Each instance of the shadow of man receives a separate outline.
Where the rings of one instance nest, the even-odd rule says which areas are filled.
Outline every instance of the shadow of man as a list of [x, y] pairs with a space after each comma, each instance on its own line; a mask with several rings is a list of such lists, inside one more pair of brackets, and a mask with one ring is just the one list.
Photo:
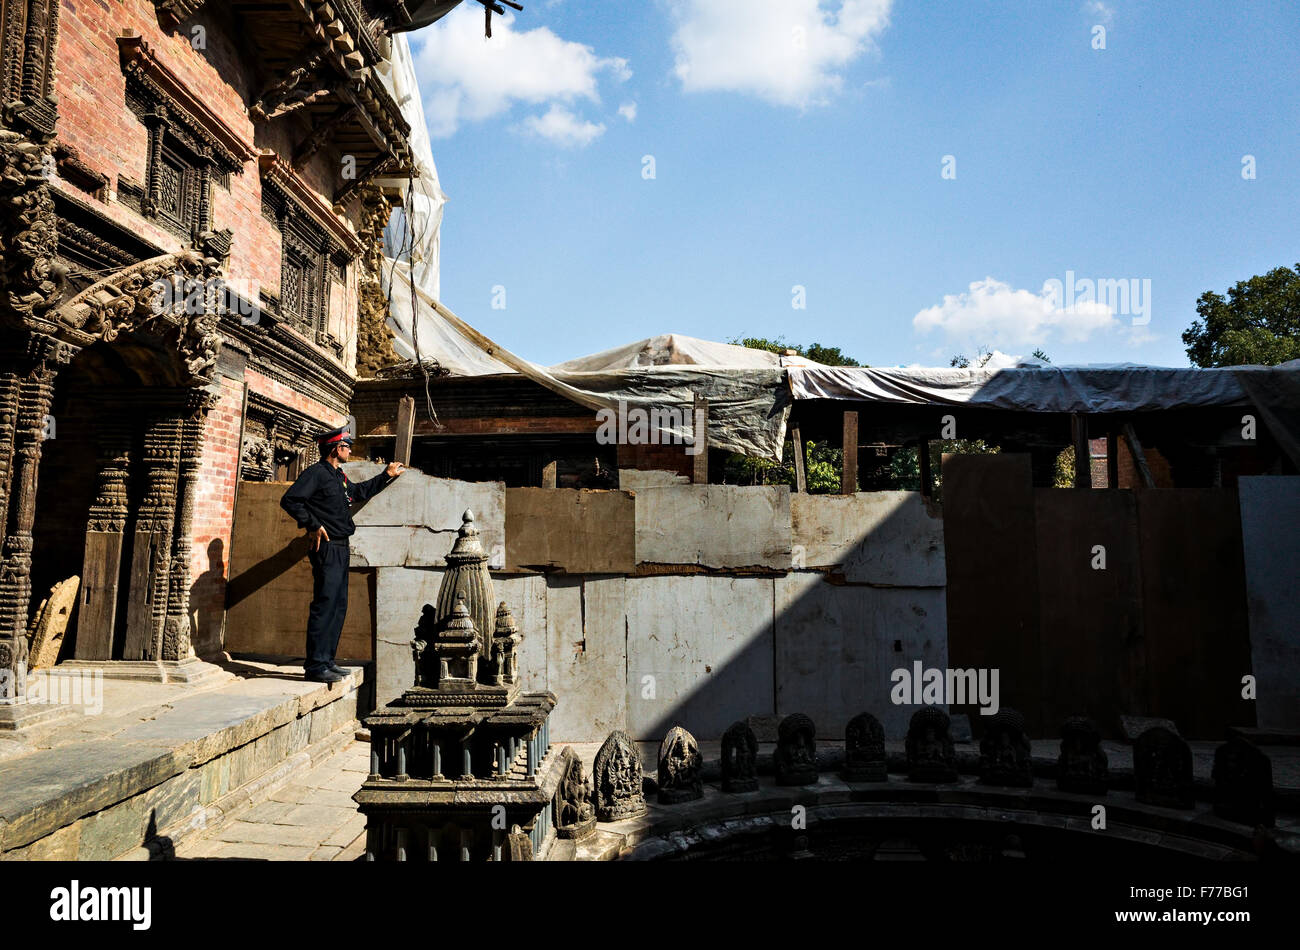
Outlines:
[[219, 538], [214, 538], [208, 543], [207, 552], [209, 567], [193, 583], [190, 590], [190, 614], [193, 648], [196, 655], [203, 656], [219, 653], [222, 648], [222, 626], [224, 614], [227, 582], [225, 571], [224, 542]]

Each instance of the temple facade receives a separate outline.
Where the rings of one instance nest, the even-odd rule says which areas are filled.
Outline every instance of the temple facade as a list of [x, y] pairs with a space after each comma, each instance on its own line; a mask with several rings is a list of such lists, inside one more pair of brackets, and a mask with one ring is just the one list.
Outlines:
[[56, 0], [0, 0], [4, 36], [0, 136], [0, 506], [5, 520], [0, 570], [0, 665], [22, 678], [37, 607], [55, 584], [80, 574], [80, 592], [61, 656], [89, 662], [118, 661], [184, 681], [200, 656], [221, 650], [226, 571], [235, 498], [240, 480], [292, 479], [312, 458], [314, 433], [346, 420], [359, 358], [386, 343], [376, 262], [395, 189], [378, 185], [410, 174], [409, 127], [375, 69], [388, 53], [393, 18], [404, 9], [375, 0], [258, 0], [127, 0], [112, 4], [61, 4]]

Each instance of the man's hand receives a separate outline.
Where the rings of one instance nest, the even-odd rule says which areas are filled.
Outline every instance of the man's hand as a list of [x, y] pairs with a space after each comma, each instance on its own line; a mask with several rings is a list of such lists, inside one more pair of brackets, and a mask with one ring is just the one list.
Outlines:
[[309, 536], [313, 538], [313, 550], [319, 550], [321, 543], [326, 542], [330, 540], [328, 533], [323, 525], [313, 532], [309, 532]]
[[405, 465], [397, 460], [388, 464], [385, 471], [390, 478], [396, 477], [405, 471]]

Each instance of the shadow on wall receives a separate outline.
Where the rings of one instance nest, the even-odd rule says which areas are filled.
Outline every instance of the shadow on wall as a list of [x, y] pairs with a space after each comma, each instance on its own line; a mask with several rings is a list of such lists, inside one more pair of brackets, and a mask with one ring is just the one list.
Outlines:
[[207, 545], [208, 568], [196, 578], [191, 587], [189, 599], [193, 650], [197, 656], [206, 656], [221, 652], [227, 588], [226, 567], [224, 553], [224, 542], [219, 538], [214, 538]]

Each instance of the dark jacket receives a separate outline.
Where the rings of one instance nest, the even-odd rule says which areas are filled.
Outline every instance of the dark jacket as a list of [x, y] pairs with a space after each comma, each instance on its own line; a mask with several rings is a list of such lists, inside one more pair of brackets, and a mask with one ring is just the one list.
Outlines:
[[332, 541], [349, 538], [356, 531], [351, 515], [351, 506], [367, 500], [388, 485], [394, 478], [382, 471], [373, 478], [357, 483], [351, 482], [341, 468], [337, 468], [322, 460], [305, 469], [281, 498], [280, 505], [297, 523], [300, 528], [314, 531], [323, 525]]

